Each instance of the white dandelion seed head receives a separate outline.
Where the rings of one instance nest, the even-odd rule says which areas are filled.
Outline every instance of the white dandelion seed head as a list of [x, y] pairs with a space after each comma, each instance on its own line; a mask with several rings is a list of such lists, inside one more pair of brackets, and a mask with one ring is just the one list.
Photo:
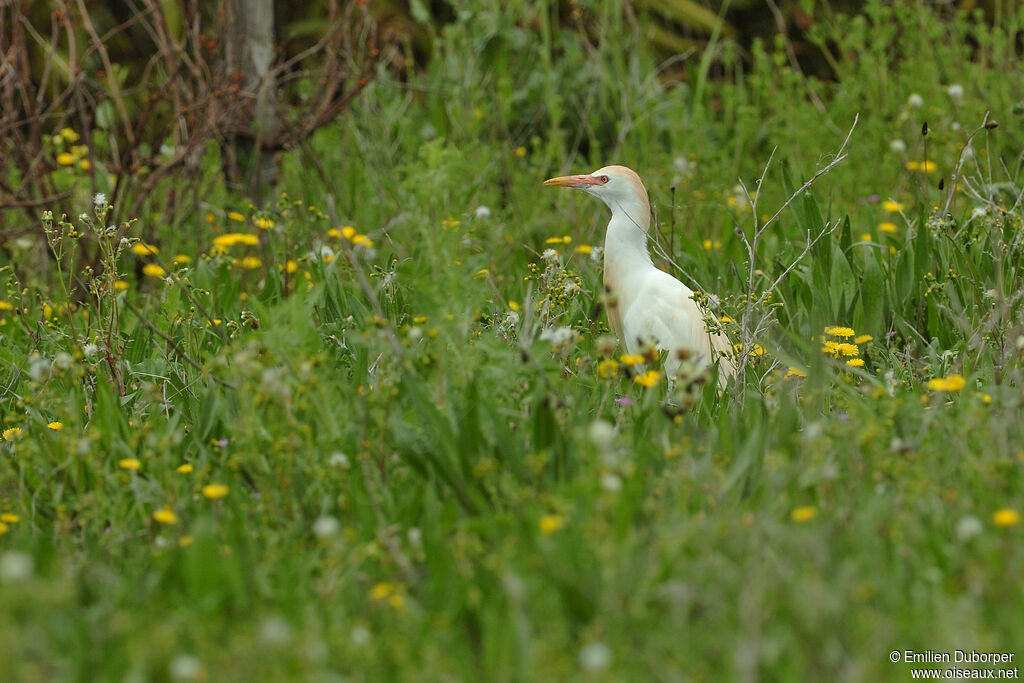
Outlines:
[[611, 664], [611, 651], [607, 644], [600, 642], [586, 644], [580, 651], [579, 656], [579, 663], [581, 668], [586, 671], [600, 671], [605, 669]]
[[326, 538], [336, 535], [340, 529], [340, 523], [337, 518], [329, 515], [324, 515], [317, 518], [313, 525], [313, 532], [319, 538]]
[[910, 107], [917, 108], [921, 107], [924, 103], [924, 99], [920, 94], [916, 93], [912, 93], [908, 98], [907, 103]]
[[951, 97], [955, 99], [959, 99], [963, 97], [964, 93], [964, 89], [962, 85], [958, 84], [950, 84], [947, 88], [947, 94]]
[[571, 328], [567, 326], [561, 326], [556, 328], [547, 328], [542, 331], [540, 338], [543, 341], [550, 341], [553, 346], [561, 346], [575, 339], [576, 335], [575, 331]]
[[966, 516], [957, 522], [956, 531], [957, 538], [963, 542], [979, 534], [983, 531], [983, 524], [977, 517], [971, 516]]
[[541, 257], [546, 263], [553, 264], [557, 263], [559, 260], [559, 253], [553, 249], [549, 248], [542, 251]]
[[890, 142], [890, 150], [896, 153], [905, 153], [907, 148], [906, 144], [903, 140], [899, 139], [895, 139]]
[[484, 205], [480, 205], [475, 210], [475, 216], [482, 219], [491, 217], [491, 209]]
[[106, 195], [101, 192], [97, 192], [94, 196], [93, 200], [94, 206], [98, 208], [102, 207], [106, 205], [107, 199]]
[[3, 553], [0, 557], [0, 581], [5, 582], [12, 582], [27, 579], [33, 574], [34, 568], [34, 560], [30, 555], [17, 551], [12, 550]]

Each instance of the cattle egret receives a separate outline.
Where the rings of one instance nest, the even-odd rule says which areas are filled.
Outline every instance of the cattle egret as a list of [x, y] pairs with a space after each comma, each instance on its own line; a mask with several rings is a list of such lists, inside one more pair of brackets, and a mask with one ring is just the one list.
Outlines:
[[705, 327], [703, 312], [693, 299], [693, 291], [673, 276], [655, 267], [648, 253], [647, 240], [650, 221], [650, 208], [647, 193], [638, 175], [628, 167], [614, 165], [604, 167], [590, 174], [557, 177], [546, 180], [544, 185], [579, 189], [602, 200], [612, 212], [605, 236], [604, 255], [604, 285], [608, 318], [612, 329], [624, 344], [629, 354], [640, 354], [650, 343], [667, 352], [665, 370], [669, 378], [675, 378], [683, 361], [689, 359], [700, 369], [707, 368], [717, 357], [719, 364], [719, 385], [723, 383], [736, 372], [728, 338], [721, 334], [710, 334]]

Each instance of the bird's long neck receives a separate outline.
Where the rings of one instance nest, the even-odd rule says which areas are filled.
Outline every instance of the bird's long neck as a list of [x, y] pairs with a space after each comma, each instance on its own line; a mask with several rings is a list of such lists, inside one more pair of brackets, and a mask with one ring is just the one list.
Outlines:
[[647, 270], [654, 267], [647, 249], [647, 234], [650, 222], [650, 212], [647, 201], [612, 206], [612, 216], [607, 228], [604, 249], [604, 284], [608, 301], [608, 315], [613, 331], [622, 338], [621, 312], [632, 306], [638, 288], [633, 285]]

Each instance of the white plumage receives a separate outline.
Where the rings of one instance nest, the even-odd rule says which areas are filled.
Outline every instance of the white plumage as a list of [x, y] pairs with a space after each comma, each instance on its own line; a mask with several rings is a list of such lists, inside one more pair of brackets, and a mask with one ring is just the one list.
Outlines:
[[590, 174], [556, 177], [545, 181], [545, 185], [580, 189], [602, 200], [613, 213], [606, 232], [604, 251], [604, 282], [610, 326], [631, 354], [641, 353], [652, 342], [667, 353], [664, 369], [670, 378], [675, 376], [683, 360], [689, 358], [699, 367], [706, 367], [718, 358], [720, 385], [736, 373], [728, 339], [723, 334], [708, 334], [701, 309], [692, 298], [693, 291], [674, 277], [654, 266], [647, 249], [647, 239], [650, 222], [650, 209], [647, 193], [638, 175], [627, 167], [614, 165], [601, 168]]

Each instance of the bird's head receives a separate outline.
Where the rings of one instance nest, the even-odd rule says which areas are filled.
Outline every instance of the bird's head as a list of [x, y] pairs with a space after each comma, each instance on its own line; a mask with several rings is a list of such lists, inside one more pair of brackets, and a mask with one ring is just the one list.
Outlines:
[[649, 212], [649, 207], [647, 193], [638, 175], [632, 170], [624, 166], [610, 165], [599, 169], [590, 174], [564, 176], [548, 179], [543, 183], [547, 186], [566, 187], [582, 190], [600, 199], [614, 212], [624, 210], [632, 212], [642, 210]]

